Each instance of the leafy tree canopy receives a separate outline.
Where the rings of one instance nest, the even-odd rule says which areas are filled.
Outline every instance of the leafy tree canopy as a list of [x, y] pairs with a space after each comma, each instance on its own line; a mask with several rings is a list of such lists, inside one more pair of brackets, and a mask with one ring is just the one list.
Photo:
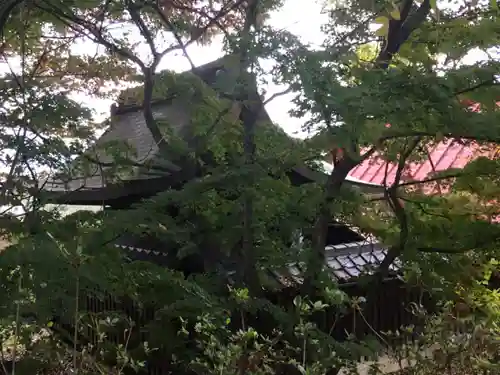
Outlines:
[[[2, 233], [13, 244], [0, 255], [2, 347], [9, 346], [10, 367], [34, 365], [92, 373], [122, 373], [126, 367], [140, 370], [155, 353], [169, 359], [170, 369], [212, 374], [275, 373], [295, 370], [304, 374], [324, 374], [355, 363], [359, 357], [375, 350], [366, 336], [340, 340], [317, 316], [343, 316], [354, 310], [359, 315], [378, 308], [376, 295], [391, 266], [398, 265], [407, 283], [430, 293], [439, 306], [429, 313], [416, 304], [419, 315], [426, 323], [416, 338], [426, 345], [437, 337], [451, 337], [459, 323], [464, 343], [440, 346], [442, 358], [432, 363], [419, 359], [415, 371], [428, 374], [442, 366], [494, 373], [498, 334], [498, 294], [494, 287], [500, 232], [498, 225], [499, 156], [495, 151], [500, 139], [498, 70], [499, 7], [496, 1], [401, 0], [329, 1], [323, 5], [328, 18], [322, 29], [325, 41], [315, 48], [301, 41], [300, 36], [274, 28], [269, 15], [280, 10], [284, 2], [263, 0], [198, 1], [106, 0], [100, 1], [10, 0], [0, 6], [0, 64], [0, 110]], [[84, 211], [64, 216], [59, 209], [47, 210], [44, 189], [49, 175], [73, 172], [75, 161], [123, 178], [122, 169], [151, 167], [108, 145], [107, 152], [116, 158], [106, 165], [84, 153], [103, 129], [121, 124], [117, 116], [98, 124], [91, 109], [75, 98], [82, 94], [95, 100], [114, 98], [119, 109], [135, 105], [158, 148], [159, 158], [183, 164], [183, 188], [164, 191], [121, 210]], [[366, 300], [348, 297], [325, 270], [325, 246], [329, 224], [333, 221], [351, 224], [365, 236], [372, 236], [388, 248], [384, 260], [370, 275]], [[301, 120], [309, 135], [305, 141], [294, 140], [269, 121], [254, 115], [275, 98], [262, 96], [261, 81], [283, 85], [293, 96], [291, 115]], [[459, 170], [431, 171], [424, 181], [410, 178], [415, 165], [430, 158], [430, 149], [449, 140], [484, 149], [483, 155]], [[186, 48], [193, 44], [210, 45], [216, 35], [224, 39], [224, 51], [234, 59], [216, 91], [201, 80]], [[364, 194], [345, 183], [351, 169], [376, 156], [392, 163], [377, 196]], [[118, 235], [152, 235], [162, 244], [155, 255], [170, 267], [123, 259], [125, 252], [114, 246]], [[296, 165], [313, 165], [327, 153], [333, 155], [334, 169], [314, 183], [294, 187], [285, 171]], [[176, 135], [170, 120], [156, 117], [152, 105], [173, 95], [189, 112], [190, 131]], [[113, 317], [123, 296], [131, 299], [147, 324], [147, 340], [134, 327], [137, 317]], [[178, 51], [192, 67], [191, 73], [158, 72], [159, 64]], [[99, 315], [87, 311], [82, 299], [90, 292], [117, 300]], [[298, 296], [280, 301], [275, 292], [284, 287], [269, 274], [273, 273]], [[203, 272], [187, 277], [180, 271], [202, 258]], [[291, 263], [301, 265], [300, 284], [291, 274]], [[84, 335], [99, 338], [83, 349]], [[179, 171], [167, 162], [164, 172], [173, 175]], [[155, 317], [144, 317], [152, 304], [156, 310]], [[254, 322], [271, 320], [273, 328]], [[375, 332], [378, 341], [384, 341], [383, 332]], [[437, 185], [441, 194], [428, 194]], [[458, 299], [467, 308], [456, 309]]]

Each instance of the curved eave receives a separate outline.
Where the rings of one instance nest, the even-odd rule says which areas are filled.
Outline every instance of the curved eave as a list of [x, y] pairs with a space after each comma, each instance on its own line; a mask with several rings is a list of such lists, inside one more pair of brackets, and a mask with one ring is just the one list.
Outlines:
[[63, 188], [55, 189], [47, 189], [43, 190], [42, 197], [46, 203], [58, 204], [89, 205], [98, 205], [107, 204], [125, 197], [132, 196], [150, 196], [166, 190], [171, 186], [174, 179], [170, 176], [164, 177], [152, 178], [146, 180], [142, 179], [127, 181], [122, 183], [110, 184], [104, 187], [96, 188], [88, 188], [84, 187], [73, 190], [67, 190]]
[[[43, 197], [46, 202], [56, 204], [73, 204], [78, 205], [105, 204], [131, 196], [138, 196], [145, 197], [153, 195], [172, 187], [183, 180], [183, 176], [172, 175], [163, 177], [144, 179], [137, 179], [115, 184], [109, 184], [104, 187], [96, 188], [89, 188], [83, 187], [73, 190], [67, 190], [61, 187], [54, 189], [45, 189], [43, 192]], [[306, 166], [299, 166], [292, 169], [292, 171], [303, 177], [308, 182], [313, 182], [321, 184], [325, 183], [328, 177], [326, 173], [312, 169]], [[347, 177], [346, 183], [360, 190], [365, 194], [372, 195], [383, 193], [383, 186], [379, 185], [366, 183]]]

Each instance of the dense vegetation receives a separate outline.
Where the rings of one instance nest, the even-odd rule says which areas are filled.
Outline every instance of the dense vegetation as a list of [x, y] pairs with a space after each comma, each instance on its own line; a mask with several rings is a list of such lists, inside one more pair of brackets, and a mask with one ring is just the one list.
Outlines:
[[[314, 48], [286, 30], [274, 28], [268, 15], [280, 10], [283, 2], [272, 0], [7, 0], [0, 3], [0, 110], [2, 237], [11, 244], [0, 253], [0, 314], [1, 372], [12, 374], [58, 373], [117, 374], [146, 369], [152, 357], [163, 362], [171, 373], [223, 374], [334, 374], [342, 367], [354, 371], [359, 358], [381, 350], [369, 337], [334, 338], [320, 323], [321, 317], [373, 308], [374, 295], [396, 261], [401, 267], [401, 277], [433, 297], [432, 315], [417, 303], [412, 305], [424, 327], [414, 338], [420, 346], [400, 347], [391, 353], [401, 361], [413, 361], [408, 373], [427, 374], [444, 371], [451, 373], [498, 374], [500, 299], [495, 286], [500, 235], [497, 198], [500, 193], [500, 158], [494, 152], [500, 141], [499, 101], [499, 3], [480, 0], [329, 1], [323, 5], [328, 17], [321, 46]], [[143, 166], [124, 145], [106, 145], [115, 161], [103, 163], [83, 152], [116, 117], [100, 123], [75, 94], [98, 100], [112, 97], [121, 106], [139, 105], [147, 127], [157, 145], [160, 158], [183, 165], [183, 188], [167, 190], [123, 210], [81, 211], [64, 216], [58, 206], [47, 209], [46, 177], [74, 173], [75, 159], [83, 172], [97, 166], [120, 179]], [[385, 259], [367, 279], [369, 287], [365, 298], [349, 298], [324, 270], [326, 234], [332, 219], [354, 226], [366, 236], [372, 236], [389, 248]], [[233, 56], [228, 74], [221, 77], [219, 95], [193, 74], [156, 73], [160, 63], [179, 51], [197, 73], [186, 48], [193, 43], [210, 44], [215, 36], [223, 36], [225, 53]], [[189, 275], [148, 262], [127, 262], [113, 242], [121, 233], [155, 235], [180, 259], [200, 254], [209, 263], [204, 272]], [[405, 179], [410, 164], [428, 159], [431, 146], [449, 139], [484, 146], [485, 154], [462, 169], [432, 173], [423, 181]], [[266, 80], [282, 85], [294, 97], [291, 115], [302, 120], [308, 139], [294, 142], [275, 126], [262, 127], [255, 115], [278, 95], [266, 95], [258, 88]], [[376, 154], [396, 164], [394, 175], [384, 180], [383, 194], [369, 197], [345, 183], [350, 170]], [[294, 187], [284, 172], [292, 166], [324, 158], [325, 153], [332, 154], [336, 167], [323, 181]], [[144, 328], [114, 305], [97, 314], [87, 311], [82, 301], [89, 292], [121, 300], [125, 295], [145, 317], [154, 305], [155, 315]], [[172, 133], [173, 123], [154, 117], [153, 102], [173, 95], [189, 107], [191, 129], [188, 135]], [[266, 277], [269, 269], [285, 275], [290, 263], [303, 264], [303, 280], [290, 297], [278, 298], [277, 286]], [[373, 332], [379, 343], [389, 336], [413, 333], [411, 326], [394, 333]], [[300, 245], [293, 239], [310, 227], [310, 238]], [[429, 346], [435, 351], [430, 360], [418, 354]], [[162, 163], [164, 173], [177, 174], [171, 163]]]

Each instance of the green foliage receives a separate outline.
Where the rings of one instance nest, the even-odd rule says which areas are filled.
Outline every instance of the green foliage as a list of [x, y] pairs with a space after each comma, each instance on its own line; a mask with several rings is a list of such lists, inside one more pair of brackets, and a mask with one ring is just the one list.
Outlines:
[[[175, 98], [179, 98], [187, 102], [194, 102], [196, 97], [202, 98], [204, 96], [213, 96], [213, 92], [203, 82], [200, 78], [193, 73], [186, 73], [178, 74], [173, 72], [165, 71], [155, 75], [153, 95], [152, 101], [163, 100], [169, 100]], [[144, 89], [140, 86], [122, 91], [118, 99], [119, 105], [126, 106], [141, 106], [143, 102]]]
[[[498, 99], [498, 2], [479, 1], [458, 5], [450, 1], [360, 1], [329, 2], [324, 6], [329, 16], [322, 46], [313, 48], [300, 42], [300, 38], [264, 22], [271, 10], [280, 10], [280, 1], [232, 2], [90, 0], [82, 2], [44, 1], [22, 2], [8, 14], [0, 43], [0, 56], [7, 70], [0, 78], [1, 200], [7, 211], [1, 215], [1, 233], [12, 245], [0, 254], [0, 337], [3, 355], [8, 352], [19, 374], [45, 370], [94, 374], [121, 374], [127, 369], [141, 371], [155, 360], [168, 358], [171, 372], [190, 371], [206, 374], [271, 374], [280, 373], [323, 374], [341, 367], [354, 371], [360, 356], [374, 356], [382, 350], [368, 337], [349, 331], [347, 337], [331, 336], [335, 323], [353, 312], [363, 318], [366, 309], [374, 309], [372, 295], [352, 299], [321, 269], [313, 272], [319, 289], [316, 294], [297, 290], [290, 266], [297, 264], [309, 271], [314, 242], [293, 243], [300, 232], [318, 233], [322, 217], [356, 225], [363, 234], [374, 236], [395, 253], [406, 282], [426, 290], [440, 303], [431, 316], [415, 308], [427, 324], [422, 328], [401, 327], [396, 335], [415, 334], [423, 346], [442, 343], [433, 363], [413, 351], [395, 351], [406, 359], [416, 359], [415, 374], [435, 373], [445, 365], [471, 373], [496, 372], [499, 302], [495, 284], [500, 232], [496, 223], [500, 176], [497, 153], [492, 152], [500, 138]], [[49, 173], [73, 171], [75, 157], [86, 174], [101, 167], [116, 185], [137, 171], [147, 171], [151, 161], [136, 161], [136, 150], [114, 141], [102, 147], [116, 165], [102, 166], [81, 156], [103, 127], [121, 125], [121, 114], [97, 125], [92, 112], [77, 100], [77, 93], [94, 99], [115, 98], [120, 109], [143, 111], [145, 127], [160, 134], [158, 158], [165, 157], [163, 145], [175, 151], [175, 163], [187, 159], [194, 172], [181, 188], [162, 191], [121, 210], [111, 206], [99, 212], [80, 211], [64, 217], [58, 209], [47, 211], [40, 189]], [[154, 72], [164, 55], [194, 43], [208, 44], [215, 34], [223, 34], [234, 74], [223, 74], [213, 88], [193, 73]], [[294, 140], [265, 117], [250, 122], [242, 110], [261, 106], [247, 99], [255, 95], [253, 77], [288, 85], [295, 94], [292, 112], [314, 136], [305, 141]], [[412, 181], [413, 164], [429, 159], [429, 150], [449, 138], [481, 145], [487, 157], [479, 158], [460, 170], [433, 171], [434, 184]], [[388, 170], [386, 193], [381, 197], [367, 196], [336, 181], [345, 166], [354, 167], [367, 148], [374, 148], [378, 157], [399, 164]], [[319, 170], [314, 161], [336, 148], [345, 150], [325, 188], [324, 181], [294, 187], [287, 172], [298, 166]], [[123, 235], [154, 237], [158, 243], [153, 255], [165, 265], [130, 259], [133, 254], [113, 245]], [[170, 115], [148, 117], [152, 105], [157, 109], [176, 106], [189, 117], [179, 133]], [[451, 306], [459, 298], [469, 303], [467, 314], [458, 316]], [[85, 298], [90, 293], [106, 307], [97, 312]], [[441, 194], [429, 196], [427, 187], [437, 183]], [[271, 59], [273, 66], [267, 73], [259, 59]], [[137, 40], [149, 49], [149, 56], [139, 53]], [[483, 61], [463, 60], [482, 51]], [[374, 330], [373, 335], [382, 343], [387, 335]], [[332, 327], [319, 323], [335, 315]], [[253, 271], [258, 285], [249, 282]], [[152, 93], [144, 83], [151, 78]], [[193, 269], [202, 262], [203, 273]], [[456, 335], [457, 324], [464, 334]], [[410, 3], [409, 16], [403, 10]]]

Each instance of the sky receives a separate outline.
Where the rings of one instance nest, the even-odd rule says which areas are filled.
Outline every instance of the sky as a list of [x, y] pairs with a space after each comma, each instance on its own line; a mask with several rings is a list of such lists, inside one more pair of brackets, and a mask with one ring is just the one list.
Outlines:
[[[321, 10], [325, 1], [315, 0], [284, 0], [284, 5], [280, 10], [272, 13], [269, 22], [274, 28], [287, 30], [297, 36], [305, 43], [313, 45], [319, 45], [323, 42], [324, 36], [320, 27], [328, 21], [328, 16]], [[292, 108], [291, 101], [293, 94], [289, 94], [278, 97], [266, 105], [266, 109], [274, 123], [280, 126], [291, 135], [302, 138], [308, 135], [300, 130], [302, 125], [307, 119], [305, 118], [299, 119], [290, 117], [288, 111]], [[191, 45], [187, 49], [190, 58], [196, 66], [202, 65], [215, 60], [223, 56], [222, 45], [222, 38], [218, 37], [208, 46]], [[179, 50], [176, 54], [169, 54], [162, 61], [158, 70], [168, 69], [178, 72], [189, 70], [191, 65]], [[103, 120], [108, 116], [113, 100], [97, 100], [76, 94], [75, 99], [88, 105], [96, 110], [98, 119]], [[485, 54], [472, 52], [464, 59], [464, 63], [472, 63], [484, 58]], [[279, 87], [270, 83], [265, 89], [268, 97], [275, 93], [283, 91], [287, 87]], [[149, 48], [145, 42], [139, 46], [139, 56], [144, 61], [147, 57]], [[134, 34], [140, 37], [138, 31], [134, 29]]]
[[[327, 21], [327, 15], [322, 13], [322, 6], [320, 2], [299, 0], [286, 0], [283, 8], [272, 14], [268, 22], [277, 29], [284, 29], [300, 37], [303, 42], [318, 45], [322, 42], [324, 37], [320, 26]], [[288, 133], [296, 136], [305, 137], [306, 133], [301, 133], [301, 129], [304, 119], [291, 118], [287, 113], [291, 108], [291, 100], [294, 95], [284, 95], [273, 100], [266, 107], [271, 119]], [[223, 56], [222, 45], [222, 38], [217, 38], [208, 46], [191, 45], [187, 48], [188, 54], [194, 64], [198, 66], [215, 60]], [[169, 69], [178, 72], [189, 70], [190, 66], [186, 58], [179, 51], [176, 55], [172, 54], [167, 55], [159, 66], [159, 70]], [[109, 115], [109, 110], [113, 100], [96, 100], [76, 94], [75, 99], [89, 105], [99, 113], [98, 118], [103, 119]], [[283, 91], [286, 87], [281, 87], [271, 84], [265, 88], [269, 96], [277, 92]], [[139, 47], [139, 51], [144, 50], [144, 56], [149, 48], [145, 44]]]
[[[285, 0], [285, 5], [279, 11], [272, 13], [268, 22], [277, 29], [284, 29], [300, 37], [303, 42], [315, 45], [322, 43], [324, 37], [320, 26], [327, 21], [327, 15], [322, 13], [321, 1]], [[266, 105], [266, 109], [273, 121], [280, 126], [288, 133], [295, 136], [304, 137], [308, 134], [301, 132], [301, 126], [306, 119], [291, 118], [287, 113], [291, 108], [291, 100], [293, 96], [289, 94], [278, 97]], [[222, 45], [222, 38], [216, 38], [209, 46], [192, 45], [187, 48], [188, 54], [193, 63], [198, 66], [215, 60], [223, 56]], [[92, 108], [96, 111], [96, 119], [103, 120], [109, 116], [110, 107], [114, 100], [97, 99], [78, 94], [72, 97], [78, 101], [83, 103]], [[190, 64], [180, 51], [176, 54], [169, 54], [162, 61], [158, 70], [167, 69], [179, 72], [190, 70]], [[271, 84], [265, 88], [269, 96], [286, 88]], [[79, 50], [91, 51], [97, 48], [91, 44], [86, 45], [80, 45], [75, 48], [75, 53]], [[5, 62], [0, 61], [0, 74], [9, 70]], [[89, 209], [88, 205], [84, 207], [77, 206], [70, 208], [68, 213], [76, 211], [82, 208]], [[139, 49], [146, 57], [148, 48], [145, 43]], [[10, 64], [16, 66], [12, 60]]]
[[[284, 29], [299, 37], [305, 43], [317, 45], [323, 43], [324, 35], [321, 31], [321, 26], [327, 22], [327, 15], [322, 12], [322, 2], [317, 0], [285, 0], [284, 6], [278, 11], [272, 14], [268, 22], [277, 29]], [[292, 108], [291, 101], [293, 95], [289, 94], [278, 97], [266, 105], [266, 109], [274, 123], [280, 126], [288, 133], [294, 136], [303, 137], [308, 135], [301, 131], [301, 125], [305, 122], [305, 118], [299, 119], [290, 117], [288, 111]], [[210, 45], [206, 46], [191, 45], [188, 49], [188, 54], [195, 65], [199, 66], [219, 58], [223, 55], [221, 38], [216, 38]], [[114, 100], [108, 100], [91, 98], [81, 95], [75, 95], [74, 99], [96, 110], [96, 120], [103, 120], [109, 116], [110, 107]], [[178, 72], [189, 70], [191, 65], [181, 53], [167, 55], [162, 61], [158, 70], [169, 69]], [[265, 88], [268, 96], [286, 89], [272, 84]], [[463, 62], [472, 63], [482, 58], [481, 54], [471, 53]], [[84, 46], [77, 46], [75, 51], [82, 50], [91, 53], [96, 47], [91, 44]], [[0, 60], [0, 74], [8, 71], [7, 65]], [[83, 208], [89, 209], [88, 205], [84, 207], [77, 206], [69, 209], [67, 213], [76, 211]], [[148, 48], [144, 42], [139, 48], [146, 56]]]
[[[303, 42], [315, 45], [322, 43], [324, 37], [320, 26], [327, 21], [327, 15], [322, 12], [322, 2], [317, 0], [285, 0], [284, 6], [278, 11], [272, 13], [268, 22], [277, 29], [284, 29], [300, 37]], [[301, 133], [301, 126], [305, 120], [292, 118], [287, 114], [291, 107], [291, 100], [294, 95], [285, 95], [277, 98], [267, 104], [266, 108], [272, 120], [288, 133], [296, 136], [305, 137], [306, 133]], [[198, 66], [215, 60], [223, 56], [222, 45], [222, 38], [218, 37], [208, 46], [191, 45], [187, 49], [190, 59]], [[103, 120], [108, 116], [113, 100], [97, 99], [78, 94], [74, 94], [74, 99], [85, 104], [96, 111], [96, 119]], [[166, 55], [159, 66], [158, 70], [170, 69], [179, 73], [190, 69], [189, 63], [181, 52]], [[86, 54], [96, 50], [96, 46], [89, 42], [82, 45], [77, 45], [74, 49], [75, 53], [84, 50]], [[287, 88], [270, 84], [265, 88], [269, 96]], [[144, 43], [138, 47], [140, 59], [143, 50], [145, 58], [148, 52], [148, 46]], [[7, 64], [0, 60], [0, 74], [10, 71]], [[8, 63], [15, 68], [18, 68], [17, 64], [11, 59]], [[139, 33], [135, 30], [134, 34], [139, 37]]]
[[[277, 29], [284, 29], [301, 38], [303, 42], [315, 45], [320, 45], [325, 37], [320, 28], [328, 19], [326, 14], [322, 10], [323, 1], [319, 0], [284, 0], [284, 6], [272, 14], [268, 22]], [[274, 123], [280, 126], [289, 134], [303, 138], [308, 135], [300, 130], [306, 119], [291, 118], [287, 112], [292, 108], [291, 101], [293, 94], [289, 94], [278, 97], [266, 105], [266, 109]], [[208, 46], [191, 45], [187, 48], [188, 54], [194, 64], [198, 66], [215, 60], [223, 56], [222, 45], [222, 40], [219, 36]], [[72, 97], [78, 101], [83, 103], [92, 108], [96, 111], [96, 119], [101, 121], [108, 117], [113, 100], [98, 99], [87, 97], [81, 94], [77, 94]], [[160, 65], [159, 70], [169, 69], [178, 72], [189, 70], [190, 66], [187, 60], [179, 50], [176, 54], [170, 54], [164, 57]], [[74, 47], [76, 53], [82, 50], [89, 54], [98, 47], [89, 42], [87, 44]], [[270, 83], [265, 89], [268, 97], [277, 92], [283, 91], [287, 87], [279, 87]], [[139, 47], [139, 56], [143, 61], [147, 56], [149, 48], [144, 41]], [[472, 53], [465, 61], [469, 62], [476, 61], [482, 57]], [[0, 74], [8, 70], [6, 64], [0, 61]], [[134, 30], [134, 34], [139, 38], [138, 30]]]

